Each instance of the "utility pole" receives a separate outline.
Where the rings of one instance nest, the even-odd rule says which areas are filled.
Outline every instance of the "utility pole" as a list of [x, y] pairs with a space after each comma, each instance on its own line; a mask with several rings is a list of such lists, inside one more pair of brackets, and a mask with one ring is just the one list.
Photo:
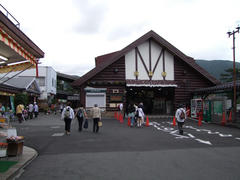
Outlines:
[[240, 28], [239, 26], [235, 28], [237, 29], [235, 31], [234, 29], [231, 33], [230, 31], [228, 32], [227, 33], [230, 39], [231, 35], [233, 35], [233, 122], [236, 122], [237, 119], [236, 114], [236, 75], [235, 60], [235, 33], [239, 33]]

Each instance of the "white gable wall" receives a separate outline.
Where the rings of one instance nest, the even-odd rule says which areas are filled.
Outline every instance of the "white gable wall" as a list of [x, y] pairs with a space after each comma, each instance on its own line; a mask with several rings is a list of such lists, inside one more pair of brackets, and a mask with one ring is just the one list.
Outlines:
[[[151, 51], [152, 55], [151, 53], [152, 59], [151, 57], [152, 61], [152, 72], [154, 68], [158, 58], [162, 50], [162, 46], [161, 48], [159, 45], [152, 41], [151, 44]], [[163, 80], [163, 78], [161, 74], [163, 71], [163, 55], [162, 55], [158, 63], [157, 68], [156, 68], [154, 73], [152, 77], [152, 80]]]
[[167, 74], [166, 78], [164, 79], [169, 80], [174, 80], [174, 56], [167, 51], [165, 51], [165, 71]]
[[[128, 53], [125, 54], [125, 59], [126, 79], [136, 79], [134, 72], [136, 71], [135, 56], [135, 49], [131, 49]], [[166, 80], [174, 80], [174, 56], [167, 51], [165, 49], [165, 72], [167, 73]], [[156, 43], [152, 41], [151, 42], [151, 66], [152, 72], [154, 68], [161, 51], [162, 51], [162, 47], [160, 46]], [[147, 41], [138, 46], [138, 48], [147, 68], [150, 72], [149, 67], [149, 41]], [[162, 55], [159, 61], [154, 73], [152, 77], [152, 80], [163, 80], [162, 74], [163, 70], [163, 55]], [[138, 71], [139, 73], [138, 80], [149, 80], [149, 77], [141, 60], [139, 54], [138, 56]]]

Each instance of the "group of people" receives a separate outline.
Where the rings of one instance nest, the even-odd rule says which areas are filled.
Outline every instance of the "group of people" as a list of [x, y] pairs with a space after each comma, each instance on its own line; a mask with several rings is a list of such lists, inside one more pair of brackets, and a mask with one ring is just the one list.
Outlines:
[[[65, 133], [66, 135], [70, 135], [71, 128], [71, 124], [75, 117], [78, 121], [78, 131], [81, 132], [83, 127], [87, 129], [88, 127], [88, 116], [84, 107], [81, 104], [80, 106], [75, 113], [72, 107], [70, 102], [68, 102], [66, 107], [63, 108], [61, 116], [61, 119], [64, 120], [65, 124]], [[101, 121], [101, 111], [97, 104], [96, 103], [92, 109], [91, 109], [90, 113], [93, 119], [93, 131], [94, 133], [98, 133], [99, 131], [99, 127], [102, 122]]]
[[[143, 103], [139, 103], [139, 105], [131, 103], [130, 103], [127, 108], [127, 113], [129, 118], [130, 117], [131, 122], [130, 127], [135, 127], [133, 126], [139, 127], [143, 127], [145, 115], [144, 112]], [[187, 117], [188, 111], [190, 111], [188, 108], [187, 112], [183, 104], [180, 104], [178, 109], [176, 111], [175, 116], [178, 126], [179, 134], [183, 135], [183, 127], [185, 120]], [[121, 109], [120, 110], [121, 112]]]
[[22, 103], [19, 103], [16, 108], [16, 114], [18, 118], [19, 123], [21, 123], [25, 120], [29, 118], [32, 119], [34, 114], [35, 118], [37, 118], [39, 111], [39, 110], [38, 106], [36, 102], [32, 103], [34, 104], [30, 103], [27, 107], [26, 105], [26, 109]]
[[135, 127], [133, 126], [139, 127], [143, 127], [145, 115], [144, 112], [143, 104], [142, 102], [137, 105], [137, 104], [130, 103], [128, 106], [127, 111], [128, 117], [130, 117], [130, 122], [131, 120], [130, 127]]

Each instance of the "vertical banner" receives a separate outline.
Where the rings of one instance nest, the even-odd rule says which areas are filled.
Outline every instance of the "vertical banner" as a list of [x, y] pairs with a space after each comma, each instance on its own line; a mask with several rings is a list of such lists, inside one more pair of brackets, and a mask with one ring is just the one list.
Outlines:
[[12, 96], [10, 96], [10, 101], [12, 112], [15, 113], [14, 99], [14, 97]]

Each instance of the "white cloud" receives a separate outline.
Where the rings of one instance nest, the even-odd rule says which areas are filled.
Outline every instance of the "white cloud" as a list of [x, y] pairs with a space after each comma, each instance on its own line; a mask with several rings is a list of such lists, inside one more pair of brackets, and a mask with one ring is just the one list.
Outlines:
[[[150, 30], [153, 30], [187, 55], [191, 56], [196, 59], [232, 59], [232, 37], [228, 38], [226, 32], [235, 28], [240, 22], [240, 14], [238, 12], [240, 5], [239, 0], [171, 0], [167, 1], [161, 0], [150, 0], [146, 1], [128, 0], [103, 0], [99, 1], [95, 0], [50, 0], [33, 1], [31, 0], [2, 0], [1, 4], [20, 21], [22, 31], [36, 44], [45, 52], [45, 57], [41, 60], [43, 65], [50, 65], [56, 70], [65, 73], [81, 75], [93, 68], [95, 63], [94, 58], [100, 55], [119, 50], [123, 48]], [[240, 62], [240, 34], [236, 34], [236, 59]]]

